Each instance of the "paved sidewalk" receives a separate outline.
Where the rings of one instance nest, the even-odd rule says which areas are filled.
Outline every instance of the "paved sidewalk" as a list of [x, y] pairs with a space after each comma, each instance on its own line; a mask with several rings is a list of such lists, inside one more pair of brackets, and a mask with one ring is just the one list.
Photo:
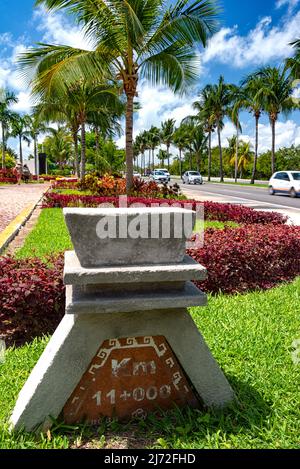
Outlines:
[[23, 184], [19, 186], [15, 185], [6, 185], [0, 186], [0, 232], [4, 230], [11, 221], [23, 210], [30, 205], [37, 203], [49, 186], [46, 182], [45, 184]]

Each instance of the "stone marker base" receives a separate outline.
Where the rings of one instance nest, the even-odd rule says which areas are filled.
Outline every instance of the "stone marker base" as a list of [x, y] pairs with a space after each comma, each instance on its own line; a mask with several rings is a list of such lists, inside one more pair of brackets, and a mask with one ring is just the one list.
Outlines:
[[127, 313], [70, 315], [65, 316], [57, 329], [22, 390], [10, 421], [15, 429], [24, 428], [28, 431], [39, 429], [45, 430], [53, 424], [50, 417], [57, 418], [63, 413], [65, 420], [74, 423], [86, 418], [90, 423], [97, 421], [103, 416], [113, 416], [117, 410], [119, 416], [129, 418], [135, 416], [145, 417], [147, 411], [159, 407], [168, 408], [175, 403], [180, 404], [198, 405], [222, 407], [232, 401], [234, 396], [231, 388], [186, 309], [140, 311]]

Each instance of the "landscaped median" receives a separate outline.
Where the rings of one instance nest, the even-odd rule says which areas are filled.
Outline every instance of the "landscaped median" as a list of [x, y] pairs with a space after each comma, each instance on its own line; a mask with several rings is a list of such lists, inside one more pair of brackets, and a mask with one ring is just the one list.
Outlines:
[[[119, 198], [57, 193], [51, 192], [46, 195], [42, 212], [36, 225], [14, 258], [0, 257], [0, 338], [5, 339], [8, 345], [16, 344], [18, 348], [8, 350], [5, 361], [0, 367], [0, 386], [4, 400], [0, 412], [0, 447], [19, 447], [21, 440], [23, 447], [101, 447], [111, 444], [112, 433], [115, 441], [125, 432], [130, 434], [130, 441], [137, 442], [138, 446], [153, 446], [165, 448], [296, 448], [300, 429], [300, 412], [296, 402], [298, 369], [292, 358], [292, 343], [299, 338], [300, 324], [296, 306], [299, 301], [299, 277], [300, 228], [285, 225], [286, 220], [281, 214], [260, 212], [241, 206], [205, 202], [204, 207], [206, 219], [204, 247], [190, 250], [189, 254], [208, 269], [208, 279], [199, 286], [209, 293], [208, 307], [191, 309], [194, 319], [201, 329], [209, 346], [233, 387], [238, 399], [234, 405], [222, 412], [191, 410], [169, 412], [160, 420], [151, 415], [146, 422], [132, 423], [122, 427], [114, 422], [103, 421], [102, 426], [87, 430], [84, 426], [66, 427], [59, 422], [47, 436], [19, 435], [9, 434], [5, 421], [13, 407], [17, 395], [55, 328], [64, 314], [63, 252], [73, 248], [63, 217], [62, 207], [77, 206], [94, 207], [106, 202], [118, 206]], [[130, 197], [127, 202], [149, 206], [153, 203], [172, 205], [188, 203], [195, 208], [197, 202], [137, 197]]]

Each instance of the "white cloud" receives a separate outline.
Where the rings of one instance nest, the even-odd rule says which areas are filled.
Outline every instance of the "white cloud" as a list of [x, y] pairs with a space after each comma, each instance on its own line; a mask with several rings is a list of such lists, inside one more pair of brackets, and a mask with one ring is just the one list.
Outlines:
[[49, 13], [42, 7], [35, 10], [34, 14], [34, 18], [39, 24], [37, 28], [40, 31], [44, 33], [42, 40], [42, 42], [63, 45], [67, 45], [78, 48], [91, 49], [91, 44], [84, 35], [81, 28], [75, 26], [70, 23], [62, 13]]
[[275, 5], [277, 9], [278, 9], [284, 6], [288, 6], [289, 13], [290, 12], [298, 5], [300, 0], [277, 0]]
[[273, 60], [283, 59], [292, 53], [292, 47], [288, 44], [299, 36], [300, 12], [292, 16], [287, 16], [281, 26], [272, 26], [272, 21], [271, 17], [266, 17], [260, 20], [254, 29], [250, 30], [246, 36], [239, 35], [237, 27], [231, 28], [223, 28], [213, 36], [204, 52], [202, 59], [204, 64], [213, 60], [239, 68], [263, 65]]

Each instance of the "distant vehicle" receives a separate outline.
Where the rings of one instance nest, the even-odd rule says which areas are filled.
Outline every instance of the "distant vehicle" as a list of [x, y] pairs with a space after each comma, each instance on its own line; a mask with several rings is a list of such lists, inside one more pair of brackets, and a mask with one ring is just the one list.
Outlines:
[[201, 172], [193, 171], [186, 171], [182, 176], [182, 180], [183, 184], [203, 184], [203, 179], [200, 173]]
[[273, 195], [277, 193], [285, 194], [289, 194], [293, 198], [297, 197], [300, 193], [300, 171], [282, 171], [280, 172], [276, 172], [271, 178], [269, 182], [269, 195]]
[[150, 179], [158, 183], [167, 183], [169, 179], [165, 172], [163, 171], [157, 170], [155, 170], [151, 172]]
[[133, 177], [140, 178], [142, 177], [140, 173], [136, 171], [133, 172]]
[[159, 168], [158, 167], [157, 171], [160, 171], [165, 173], [166, 174], [168, 178], [168, 182], [171, 180], [171, 176], [169, 171], [167, 169]]

